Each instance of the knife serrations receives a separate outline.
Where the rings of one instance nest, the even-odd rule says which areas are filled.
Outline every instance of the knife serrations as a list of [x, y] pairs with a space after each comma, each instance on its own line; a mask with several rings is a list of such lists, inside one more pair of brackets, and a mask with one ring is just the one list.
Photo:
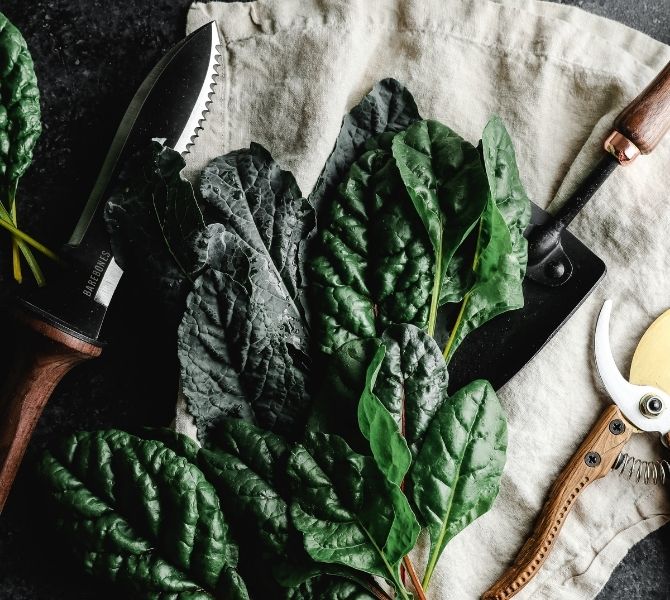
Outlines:
[[182, 154], [189, 151], [190, 147], [194, 145], [199, 133], [204, 129], [203, 125], [206, 120], [215, 90], [216, 81], [219, 75], [217, 69], [219, 65], [220, 54], [218, 54], [218, 33], [214, 22], [212, 22], [212, 42], [210, 60], [208, 66], [206, 78], [210, 83], [203, 86], [186, 125], [183, 130], [182, 134], [172, 148]]
[[215, 22], [211, 22], [185, 38], [163, 57], [143, 82], [130, 104], [114, 139], [93, 190], [69, 242], [63, 249], [69, 268], [47, 287], [33, 292], [22, 299], [23, 305], [43, 320], [87, 342], [96, 343], [107, 309], [123, 273], [122, 269], [114, 260], [110, 242], [103, 218], [104, 207], [111, 194], [122, 186], [125, 174], [132, 171], [126, 163], [154, 138], [164, 138], [166, 144], [185, 154], [193, 144], [206, 119], [217, 75], [219, 36]]

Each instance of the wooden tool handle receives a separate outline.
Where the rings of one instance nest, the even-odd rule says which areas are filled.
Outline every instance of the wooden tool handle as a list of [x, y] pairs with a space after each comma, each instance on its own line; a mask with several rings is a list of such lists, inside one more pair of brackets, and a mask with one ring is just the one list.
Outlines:
[[655, 148], [670, 128], [670, 62], [657, 76], [617, 117], [614, 124], [615, 130], [628, 140], [643, 154], [648, 154]]
[[497, 583], [482, 595], [482, 600], [506, 600], [513, 597], [532, 579], [544, 562], [554, 546], [554, 542], [560, 531], [566, 518], [582, 491], [591, 483], [607, 474], [611, 469], [622, 447], [636, 429], [626, 421], [617, 407], [613, 405], [606, 409], [592, 430], [552, 487], [549, 496], [537, 521], [532, 535], [521, 549], [514, 563], [504, 574]]
[[45, 322], [36, 319], [26, 318], [23, 334], [17, 344], [18, 351], [0, 395], [0, 512], [4, 507], [5, 503], [39, 416], [56, 386], [68, 371], [81, 362], [100, 355], [101, 348], [78, 339]]

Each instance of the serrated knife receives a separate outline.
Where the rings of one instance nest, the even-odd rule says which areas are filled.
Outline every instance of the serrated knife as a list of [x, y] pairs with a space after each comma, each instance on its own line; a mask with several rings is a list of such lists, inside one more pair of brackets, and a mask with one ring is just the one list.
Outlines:
[[24, 323], [23, 336], [17, 343], [19, 351], [0, 396], [0, 511], [2, 510], [40, 414], [59, 381], [76, 365], [101, 354], [100, 331], [109, 305], [123, 272], [113, 257], [110, 240], [103, 219], [104, 206], [111, 193], [118, 190], [128, 166], [127, 162], [154, 138], [165, 138], [167, 145], [185, 154], [193, 144], [207, 112], [215, 79], [220, 38], [214, 21], [194, 32], [168, 51], [144, 80], [126, 111], [80, 219], [63, 251], [68, 267], [58, 278], [45, 288], [20, 299], [19, 319]]

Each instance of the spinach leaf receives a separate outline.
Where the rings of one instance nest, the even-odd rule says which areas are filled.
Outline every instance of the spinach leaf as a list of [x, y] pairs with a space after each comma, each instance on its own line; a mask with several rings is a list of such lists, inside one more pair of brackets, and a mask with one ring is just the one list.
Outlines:
[[304, 266], [307, 242], [315, 230], [315, 212], [309, 201], [301, 197], [301, 193], [292, 174], [281, 169], [262, 145], [252, 143], [249, 149], [235, 151], [215, 159], [201, 173], [201, 192], [205, 207], [205, 217], [208, 222], [220, 223], [243, 239], [258, 252], [269, 256], [268, 267], [276, 270], [290, 297], [295, 301], [299, 299], [304, 287], [304, 277], [301, 270]]
[[276, 269], [270, 268], [267, 255], [258, 252], [240, 237], [218, 227], [210, 242], [210, 266], [197, 280], [189, 297], [178, 335], [178, 354], [181, 366], [182, 386], [189, 412], [194, 416], [200, 440], [206, 440], [209, 432], [223, 419], [231, 416], [247, 420], [264, 428], [294, 437], [301, 435], [309, 402], [307, 389], [308, 359], [308, 342], [306, 326], [297, 306], [288, 295]]
[[489, 197], [478, 229], [457, 253], [454, 262], [460, 271], [447, 284], [454, 294], [451, 299], [463, 302], [450, 333], [445, 350], [445, 358], [449, 361], [459, 345], [468, 333], [499, 314], [522, 307], [524, 303], [522, 284], [527, 262], [527, 243], [524, 233], [530, 218], [530, 201], [521, 182], [512, 141], [499, 117], [492, 117], [485, 127], [479, 149], [486, 172], [489, 186]]
[[454, 353], [467, 334], [494, 317], [504, 312], [522, 307], [524, 303], [522, 284], [523, 277], [521, 265], [515, 254], [510, 230], [493, 198], [489, 196], [488, 202], [480, 220], [475, 254], [472, 260], [473, 284], [464, 297], [444, 351], [445, 358], [448, 363]]
[[32, 162], [33, 150], [42, 130], [38, 87], [33, 62], [25, 41], [18, 29], [0, 12], [0, 189], [4, 197], [22, 176]]
[[136, 163], [143, 165], [140, 173], [127, 176], [130, 180], [127, 186], [112, 196], [105, 209], [105, 220], [110, 236], [115, 259], [123, 269], [136, 275], [136, 279], [146, 285], [152, 297], [158, 298], [172, 320], [178, 320], [183, 310], [184, 301], [196, 275], [202, 270], [207, 260], [208, 238], [201, 212], [190, 183], [181, 175], [186, 163], [180, 153], [154, 140]]
[[319, 242], [310, 265], [310, 281], [314, 310], [313, 327], [316, 344], [327, 355], [351, 340], [379, 335], [387, 325], [394, 323], [411, 323], [424, 328], [428, 320], [429, 301], [433, 279], [433, 269], [430, 243], [403, 184], [391, 155], [382, 149], [368, 151], [353, 165], [337, 196], [325, 208], [319, 234]]
[[214, 160], [202, 173], [202, 191], [208, 219], [220, 220], [221, 224], [210, 225], [208, 268], [199, 276], [187, 300], [186, 311], [179, 329], [179, 350], [183, 390], [189, 411], [196, 421], [199, 439], [204, 440], [218, 421], [228, 416], [243, 418], [264, 428], [296, 438], [301, 435], [308, 405], [307, 376], [309, 368], [307, 323], [301, 297], [304, 282], [299, 268], [304, 262], [305, 245], [314, 228], [314, 212], [308, 202], [302, 198], [292, 175], [281, 170], [262, 147], [254, 144], [250, 149], [237, 151]]
[[450, 263], [456, 251], [476, 225], [486, 205], [488, 191], [487, 178], [477, 149], [447, 127], [435, 121], [428, 120], [415, 123], [394, 138], [392, 146], [397, 165], [408, 192], [423, 223], [433, 246], [435, 267], [428, 322], [428, 333], [434, 335], [438, 308], [444, 295], [442, 291]]
[[520, 178], [515, 152], [511, 138], [499, 116], [494, 116], [488, 122], [483, 132], [480, 148], [487, 175], [491, 194], [510, 231], [513, 253], [519, 263], [521, 278], [525, 275], [527, 260], [527, 241], [523, 234], [529, 223], [531, 212], [531, 205]]
[[[315, 563], [304, 550], [301, 536], [292, 524], [290, 517], [290, 495], [286, 479], [286, 470], [290, 448], [280, 437], [236, 419], [228, 419], [210, 436], [210, 448], [200, 450], [198, 464], [217, 490], [224, 512], [231, 522], [231, 529], [240, 544], [240, 570], [254, 597], [321, 598], [342, 589], [352, 594], [354, 590], [364, 598], [371, 597], [365, 592], [374, 582], [365, 580], [352, 569]], [[258, 578], [257, 573], [269, 569], [274, 577]]]
[[329, 576], [321, 576], [307, 581], [298, 587], [288, 590], [285, 600], [373, 600], [380, 597], [373, 594], [364, 587], [357, 583], [351, 580]]
[[[0, 219], [15, 226], [17, 222], [16, 198], [18, 183], [32, 162], [34, 147], [42, 131], [39, 92], [33, 62], [25, 41], [18, 29], [0, 11]], [[14, 278], [21, 283], [22, 278], [19, 254], [20, 250], [33, 273], [39, 286], [46, 283], [41, 270], [30, 248], [23, 240], [12, 238]], [[56, 255], [47, 251], [52, 258]]]
[[[325, 430], [337, 433], [346, 439], [358, 452], [368, 453], [369, 445], [357, 435], [359, 424], [351, 417], [357, 414], [357, 409], [366, 385], [366, 377], [378, 367], [377, 374], [371, 389], [385, 409], [390, 413], [397, 430], [401, 432], [411, 452], [411, 456], [415, 458], [431, 419], [447, 396], [448, 374], [446, 364], [437, 343], [426, 332], [412, 325], [401, 324], [388, 327], [380, 338], [353, 341], [344, 345], [328, 360], [323, 388], [315, 401], [315, 415], [310, 424], [310, 430]], [[383, 360], [377, 365], [375, 359], [380, 347], [384, 347]]]
[[373, 390], [386, 352], [386, 347], [381, 343], [367, 370], [365, 381], [365, 385], [358, 404], [358, 420], [360, 429], [363, 435], [369, 442], [371, 451], [377, 465], [391, 483], [400, 486], [411, 463], [411, 455], [401, 431], [390, 413]]
[[342, 438], [321, 433], [307, 434], [305, 442], [292, 450], [288, 465], [288, 475], [292, 481], [294, 502], [291, 507], [291, 514], [294, 525], [303, 533], [305, 549], [312, 558], [319, 562], [339, 564], [382, 577], [393, 583], [401, 598], [409, 599], [399, 576], [399, 562], [414, 547], [419, 531], [419, 526], [407, 500], [398, 486], [391, 484], [370, 458], [355, 454]]
[[237, 571], [238, 549], [231, 537], [215, 491], [197, 468], [158, 441], [141, 439], [121, 431], [110, 431], [74, 433], [42, 456], [40, 470], [56, 520], [56, 526], [70, 541], [71, 547], [88, 573], [114, 583], [140, 597], [208, 600], [217, 597], [248, 600], [246, 588]]
[[477, 380], [463, 388], [442, 404], [431, 422], [410, 473], [413, 503], [430, 536], [431, 549], [422, 587], [427, 588], [442, 551], [450, 540], [479, 516], [488, 511], [497, 495], [505, 458], [507, 435], [505, 416], [493, 389], [487, 381]]
[[334, 147], [324, 166], [310, 197], [313, 204], [320, 211], [324, 202], [329, 203], [331, 198], [336, 194], [338, 186], [358, 157], [362, 154], [368, 141], [385, 132], [396, 132], [404, 130], [412, 123], [421, 119], [413, 98], [409, 91], [395, 79], [389, 78], [380, 81], [373, 88], [344, 118]]

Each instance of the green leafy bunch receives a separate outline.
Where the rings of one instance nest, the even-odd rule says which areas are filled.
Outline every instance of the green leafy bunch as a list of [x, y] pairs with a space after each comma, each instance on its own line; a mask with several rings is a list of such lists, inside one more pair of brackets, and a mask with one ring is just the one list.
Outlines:
[[24, 258], [39, 285], [46, 283], [43, 274], [31, 250], [31, 246], [53, 260], [58, 260], [53, 252], [17, 228], [17, 190], [19, 181], [32, 162], [33, 150], [42, 130], [38, 88], [33, 62], [24, 39], [18, 29], [0, 12], [0, 225], [12, 234], [13, 275], [17, 282], [22, 282], [21, 254]]
[[[136, 437], [118, 431], [76, 434], [45, 455], [40, 468], [61, 529], [86, 569], [144, 598], [287, 598], [304, 599], [423, 598], [448, 541], [490, 508], [499, 490], [507, 443], [506, 417], [491, 385], [480, 379], [450, 394], [448, 363], [467, 334], [498, 314], [522, 306], [529, 202], [520, 180], [511, 139], [499, 118], [490, 119], [476, 147], [439, 122], [421, 119], [411, 94], [393, 78], [380, 81], [345, 117], [334, 148], [309, 198], [304, 198], [294, 178], [258, 143], [214, 159], [200, 175], [199, 196], [181, 174], [185, 162], [178, 153], [154, 141], [138, 181], [109, 201], [106, 216], [117, 261], [128, 270], [134, 269], [178, 322], [178, 348], [183, 396], [202, 448], [175, 433], [152, 432]], [[424, 529], [431, 544], [421, 580], [409, 556]], [[446, 346], [440, 349], [434, 337], [445, 332]]]

